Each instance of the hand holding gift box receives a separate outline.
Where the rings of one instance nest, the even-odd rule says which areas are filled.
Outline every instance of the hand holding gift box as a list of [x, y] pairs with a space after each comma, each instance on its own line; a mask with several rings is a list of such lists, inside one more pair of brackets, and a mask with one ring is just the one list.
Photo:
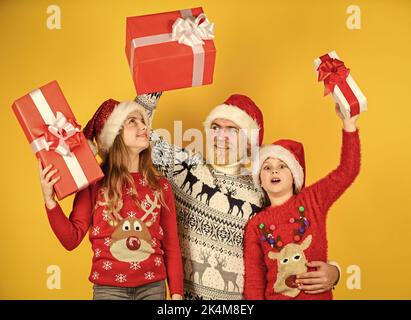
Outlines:
[[134, 83], [138, 94], [162, 91], [203, 85], [212, 84], [216, 50], [213, 42], [214, 34], [214, 24], [208, 21], [201, 7], [191, 9], [148, 15], [132, 17], [127, 17], [126, 36], [126, 53]]
[[54, 81], [40, 88], [33, 91], [14, 102], [12, 108], [35, 154], [41, 160], [43, 167], [53, 164], [59, 171], [61, 178], [54, 186], [57, 197], [60, 200], [75, 192], [85, 188], [89, 185], [103, 177], [104, 175], [89, 146], [57, 82]]
[[318, 58], [314, 61], [315, 68], [318, 74], [318, 81], [323, 81], [325, 89], [324, 91], [324, 95], [331, 93], [335, 101], [339, 106], [344, 118], [349, 118], [360, 113], [361, 112], [366, 111], [366, 98], [350, 74], [350, 69], [346, 68], [343, 61], [341, 61], [336, 52], [333, 51]]

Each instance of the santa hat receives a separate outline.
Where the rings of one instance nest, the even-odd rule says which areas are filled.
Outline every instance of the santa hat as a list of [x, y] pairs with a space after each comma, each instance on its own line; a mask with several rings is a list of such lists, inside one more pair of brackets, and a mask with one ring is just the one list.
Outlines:
[[97, 154], [97, 149], [93, 140], [97, 141], [98, 151], [101, 155], [107, 154], [115, 139], [122, 127], [129, 114], [133, 112], [138, 111], [142, 116], [145, 124], [148, 126], [148, 119], [145, 108], [141, 105], [134, 101], [129, 101], [119, 102], [112, 99], [108, 99], [100, 106], [84, 128], [83, 132], [88, 141], [91, 148], [94, 154]]
[[303, 145], [299, 142], [292, 140], [282, 139], [284, 140], [279, 140], [269, 145], [262, 146], [259, 151], [258, 157], [253, 164], [253, 178], [256, 186], [261, 186], [260, 177], [261, 167], [265, 160], [269, 158], [276, 158], [284, 162], [290, 170], [292, 174], [294, 182], [294, 190], [296, 194], [301, 191], [305, 184], [305, 158]]
[[237, 124], [240, 128], [249, 130], [252, 129], [258, 130], [258, 136], [250, 134], [252, 133], [247, 131], [247, 138], [252, 145], [260, 146], [262, 143], [264, 131], [263, 118], [261, 111], [255, 103], [247, 96], [238, 94], [233, 94], [221, 105], [218, 106], [213, 109], [205, 120], [204, 124], [205, 130], [210, 129], [212, 122], [216, 119], [220, 118], [229, 120]]

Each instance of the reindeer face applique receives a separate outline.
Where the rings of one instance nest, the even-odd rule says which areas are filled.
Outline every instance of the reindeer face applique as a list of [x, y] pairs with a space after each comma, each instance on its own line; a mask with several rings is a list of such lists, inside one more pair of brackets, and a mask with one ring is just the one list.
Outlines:
[[[115, 215], [117, 219], [111, 219], [109, 222], [115, 229], [111, 236], [110, 252], [118, 261], [133, 262], [141, 262], [149, 258], [154, 251], [152, 247], [152, 237], [149, 229], [156, 219], [157, 213], [153, 211], [161, 206], [157, 204], [158, 199], [155, 195], [153, 201], [147, 194], [146, 196], [148, 206], [142, 206], [142, 208], [145, 212], [144, 216], [140, 218], [132, 217], [123, 218], [118, 214]], [[151, 219], [147, 221], [147, 217], [151, 215]]]
[[151, 245], [152, 239], [151, 235], [145, 222], [139, 219], [132, 217], [120, 220], [117, 224], [114, 231], [111, 236], [112, 242], [110, 249], [111, 254], [119, 261], [132, 262], [140, 262], [146, 260], [154, 251]]
[[290, 243], [283, 247], [280, 252], [276, 252], [272, 251], [268, 252], [268, 258], [272, 260], [277, 260], [278, 271], [277, 272], [277, 279], [274, 285], [273, 289], [275, 293], [279, 293], [291, 297], [296, 297], [300, 292], [295, 282], [296, 275], [307, 271], [306, 265], [307, 261], [304, 252], [310, 245], [312, 240], [312, 235], [308, 235], [301, 244]]

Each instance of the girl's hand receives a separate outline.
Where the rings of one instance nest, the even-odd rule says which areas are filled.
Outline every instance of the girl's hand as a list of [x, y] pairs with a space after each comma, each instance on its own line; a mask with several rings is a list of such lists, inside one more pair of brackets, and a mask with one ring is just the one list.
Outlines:
[[182, 296], [179, 294], [173, 294], [171, 298], [171, 300], [182, 300]]
[[335, 110], [338, 116], [343, 122], [343, 126], [345, 131], [348, 132], [353, 132], [357, 130], [356, 123], [357, 120], [359, 116], [359, 114], [352, 117], [348, 119], [344, 118], [344, 117], [340, 109], [338, 104], [336, 102], [335, 109]]
[[340, 276], [338, 268], [336, 266], [320, 261], [312, 261], [307, 263], [307, 266], [316, 268], [316, 271], [312, 271], [297, 275], [296, 283], [298, 284], [298, 288], [308, 294], [316, 294], [325, 292], [332, 289], [339, 279]]
[[56, 202], [54, 199], [55, 194], [54, 191], [53, 187], [55, 183], [56, 183], [60, 180], [60, 176], [57, 177], [53, 179], [51, 179], [54, 174], [58, 172], [58, 168], [50, 171], [53, 165], [49, 165], [43, 169], [43, 168], [41, 163], [39, 159], [39, 172], [41, 185], [44, 201], [48, 209], [52, 209], [56, 206]]

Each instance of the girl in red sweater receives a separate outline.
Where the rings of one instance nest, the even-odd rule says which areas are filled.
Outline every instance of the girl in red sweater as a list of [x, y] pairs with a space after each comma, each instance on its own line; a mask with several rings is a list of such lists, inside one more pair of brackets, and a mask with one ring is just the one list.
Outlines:
[[246, 299], [333, 299], [331, 290], [323, 292], [312, 291], [313, 295], [303, 290], [300, 277], [307, 272], [307, 261], [327, 261], [326, 217], [330, 207], [352, 183], [358, 174], [360, 167], [360, 145], [358, 131], [355, 125], [358, 115], [348, 119], [344, 119], [337, 105], [336, 112], [343, 121], [343, 140], [341, 158], [339, 166], [324, 178], [310, 186], [305, 188], [305, 163], [303, 145], [298, 142], [290, 140], [280, 140], [270, 145], [260, 148], [258, 162], [255, 162], [255, 183], [263, 189], [270, 205], [251, 219], [245, 228], [244, 243], [245, 278], [244, 295]]
[[102, 180], [77, 193], [75, 197], [71, 214], [68, 219], [54, 198], [53, 186], [59, 179], [57, 169], [53, 170], [51, 166], [44, 168], [40, 165], [40, 174], [42, 189], [49, 221], [56, 236], [67, 250], [76, 249], [90, 228], [89, 237], [94, 255], [89, 280], [94, 283], [94, 299], [166, 299], [165, 279], [167, 278], [172, 299], [182, 299], [183, 289], [183, 277], [181, 253], [178, 240], [174, 199], [171, 186], [167, 180], [156, 172], [151, 161], [148, 120], [145, 109], [134, 101], [120, 103], [111, 99], [101, 105], [84, 129], [84, 134], [94, 147], [93, 139], [97, 142], [98, 152], [103, 160], [101, 166], [105, 176]]

